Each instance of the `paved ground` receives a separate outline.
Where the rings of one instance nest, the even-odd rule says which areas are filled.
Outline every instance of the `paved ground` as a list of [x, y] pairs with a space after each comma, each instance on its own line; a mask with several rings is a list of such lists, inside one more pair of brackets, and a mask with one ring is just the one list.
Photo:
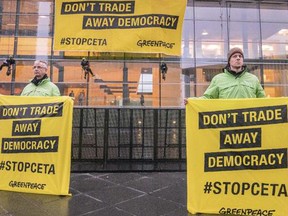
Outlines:
[[[23, 193], [0, 191], [0, 216], [85, 216], [166, 216], [193, 216], [186, 211], [186, 172], [157, 172], [145, 173], [139, 172], [137, 173], [71, 173], [71, 179], [70, 186], [72, 197], [64, 197], [49, 195], [42, 195]], [[201, 216], [209, 216], [203, 214]]]

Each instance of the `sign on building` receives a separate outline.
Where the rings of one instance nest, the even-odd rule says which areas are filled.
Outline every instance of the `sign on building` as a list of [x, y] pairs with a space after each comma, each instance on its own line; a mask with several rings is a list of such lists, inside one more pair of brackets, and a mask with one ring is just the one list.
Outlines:
[[55, 17], [54, 50], [63, 51], [85, 51], [108, 52], [157, 53], [164, 53], [170, 55], [181, 56], [181, 43], [182, 27], [186, 5], [186, 0], [144, 0], [116, 1], [118, 0], [104, 1], [97, 0], [91, 1], [56, 0]]

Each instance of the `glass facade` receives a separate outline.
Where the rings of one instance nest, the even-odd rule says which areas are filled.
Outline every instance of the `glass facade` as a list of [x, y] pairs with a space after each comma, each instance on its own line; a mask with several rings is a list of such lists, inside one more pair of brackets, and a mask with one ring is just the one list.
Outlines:
[[[245, 61], [251, 72], [258, 76], [268, 96], [272, 97], [287, 96], [288, 80], [288, 42], [288, 2], [283, 0], [268, 1], [264, 0], [246, 0], [245, 2], [237, 0], [188, 0], [185, 15], [182, 37], [182, 56], [168, 56], [160, 54], [114, 53], [100, 53], [96, 51], [84, 52], [57, 52], [53, 50], [54, 20], [55, 0], [0, 0], [0, 61], [5, 60], [9, 55], [13, 55], [16, 60], [15, 71], [10, 76], [6, 75], [5, 67], [0, 73], [0, 94], [11, 95], [19, 95], [24, 87], [33, 76], [32, 66], [35, 59], [39, 58], [49, 60], [49, 76], [60, 89], [62, 95], [67, 95], [73, 90], [75, 97], [75, 106], [79, 105], [79, 94], [84, 91], [85, 97], [83, 106], [135, 106], [158, 107], [183, 107], [183, 97], [201, 96], [211, 80], [227, 63], [226, 53], [229, 49], [236, 46], [243, 48]], [[90, 77], [84, 80], [84, 74], [80, 64], [82, 57], [89, 58], [92, 70], [96, 75], [96, 79]], [[163, 60], [169, 68], [164, 80], [158, 67]]]

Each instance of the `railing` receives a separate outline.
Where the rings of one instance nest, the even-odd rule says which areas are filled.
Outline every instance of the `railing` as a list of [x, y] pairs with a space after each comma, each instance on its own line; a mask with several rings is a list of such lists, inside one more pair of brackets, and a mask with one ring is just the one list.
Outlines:
[[72, 153], [72, 172], [103, 171], [186, 171], [186, 166], [185, 109], [162, 108], [160, 109], [146, 108], [89, 108], [75, 107], [73, 113]]

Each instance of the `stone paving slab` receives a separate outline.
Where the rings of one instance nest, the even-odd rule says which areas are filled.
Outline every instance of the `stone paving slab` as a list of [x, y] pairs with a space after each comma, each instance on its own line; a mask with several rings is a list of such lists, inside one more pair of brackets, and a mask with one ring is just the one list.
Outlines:
[[[186, 180], [186, 172], [152, 172], [144, 173], [140, 172], [134, 173], [71, 173], [70, 188], [71, 197], [67, 196], [44, 195], [4, 191], [0, 191], [0, 216], [193, 216], [187, 212], [187, 200], [186, 195], [187, 191]], [[201, 216], [209, 216], [209, 214], [201, 214]]]

